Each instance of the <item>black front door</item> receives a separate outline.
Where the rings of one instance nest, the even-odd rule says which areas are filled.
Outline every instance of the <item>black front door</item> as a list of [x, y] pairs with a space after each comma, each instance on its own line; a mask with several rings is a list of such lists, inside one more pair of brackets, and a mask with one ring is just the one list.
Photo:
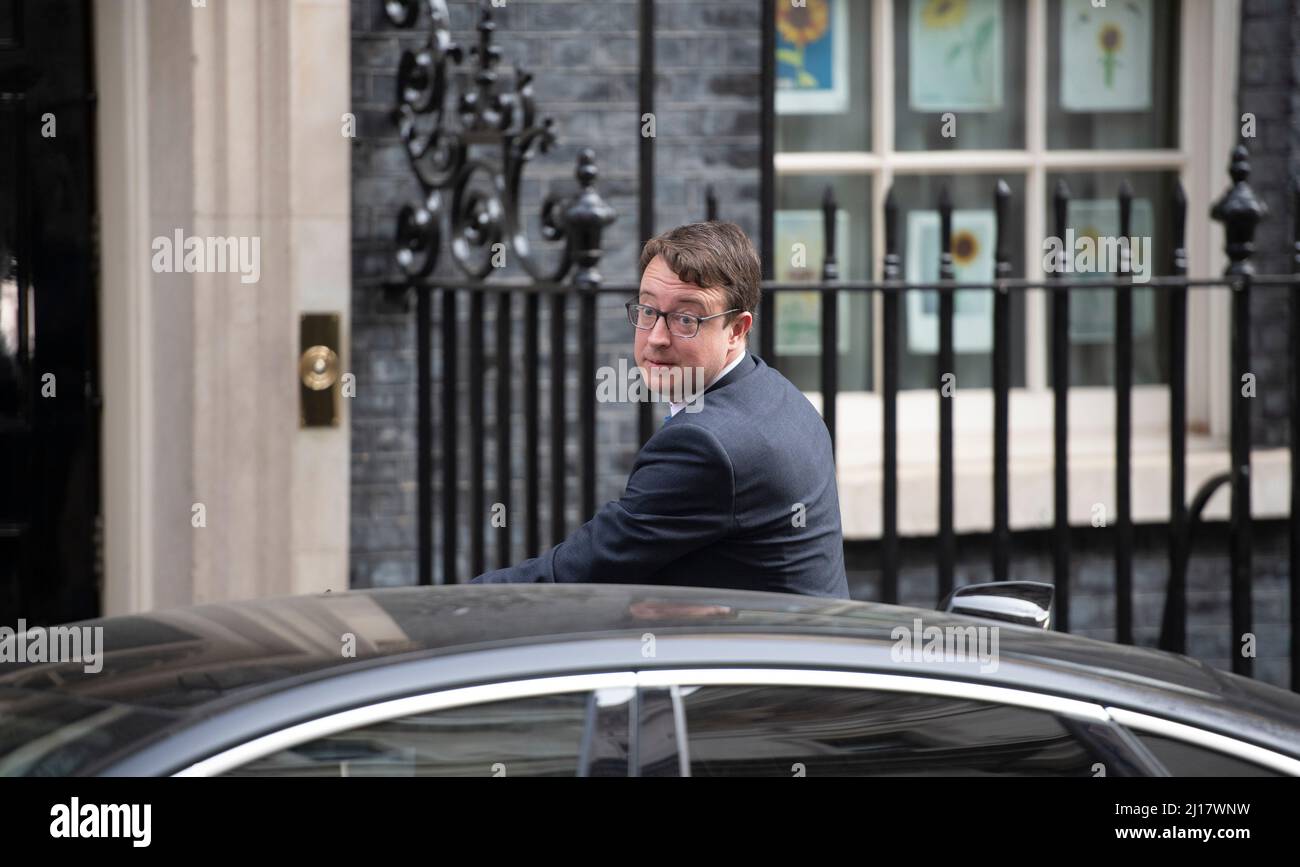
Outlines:
[[94, 112], [91, 53], [91, 20], [88, 0], [0, 0], [0, 625], [14, 627], [19, 617], [31, 625], [94, 617], [100, 612], [96, 533], [99, 520], [99, 401], [94, 217]]

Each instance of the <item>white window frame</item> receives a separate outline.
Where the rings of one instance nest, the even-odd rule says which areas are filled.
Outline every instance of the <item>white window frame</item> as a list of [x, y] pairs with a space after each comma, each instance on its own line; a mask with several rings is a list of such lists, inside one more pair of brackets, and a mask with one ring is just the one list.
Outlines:
[[[894, 0], [871, 0], [872, 151], [775, 154], [776, 177], [834, 174], [870, 176], [872, 185], [873, 277], [881, 280], [884, 200], [897, 174], [957, 174], [1011, 172], [1025, 176], [1025, 275], [1042, 278], [1041, 243], [1049, 228], [1046, 198], [1049, 171], [1177, 171], [1188, 197], [1187, 243], [1190, 273], [1196, 277], [1222, 273], [1225, 263], [1222, 228], [1208, 217], [1214, 199], [1228, 186], [1227, 162], [1238, 128], [1236, 97], [1240, 0], [1183, 0], [1180, 7], [1178, 148], [1117, 150], [1048, 150], [1046, 140], [1047, 0], [1026, 0], [1026, 125], [1024, 150], [895, 151]], [[1189, 291], [1187, 389], [1189, 442], [1188, 491], [1225, 467], [1229, 417], [1230, 298], [1226, 289]], [[1026, 387], [1011, 390], [1012, 528], [1051, 525], [1051, 477], [1052, 395], [1047, 378], [1047, 291], [1025, 291]], [[874, 292], [872, 310], [874, 391], [839, 393], [839, 470], [846, 537], [879, 536], [879, 502], [883, 300]], [[1070, 389], [1071, 523], [1089, 523], [1095, 503], [1113, 499], [1113, 387]], [[938, 415], [934, 390], [908, 390], [899, 392], [900, 533], [927, 534], [938, 528], [934, 509]], [[959, 531], [991, 530], [992, 392], [984, 389], [959, 389], [955, 408], [957, 499], [955, 522]], [[1133, 392], [1134, 521], [1168, 520], [1168, 385], [1136, 386]], [[1256, 516], [1286, 515], [1285, 491], [1261, 486], [1256, 478]], [[1226, 515], [1226, 496], [1220, 495], [1206, 512], [1208, 519]], [[1255, 459], [1274, 463], [1286, 457], [1271, 450]], [[808, 398], [820, 408], [821, 393], [812, 391]], [[909, 454], [908, 443], [930, 452]]]

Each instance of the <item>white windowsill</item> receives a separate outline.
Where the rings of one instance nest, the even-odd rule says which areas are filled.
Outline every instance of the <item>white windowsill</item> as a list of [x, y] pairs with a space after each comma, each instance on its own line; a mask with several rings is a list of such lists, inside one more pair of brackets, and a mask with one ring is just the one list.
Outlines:
[[[846, 392], [839, 394], [837, 431], [838, 481], [844, 537], [852, 539], [878, 539], [881, 529], [882, 401], [877, 393]], [[1053, 524], [1052, 392], [1013, 390], [1010, 396], [1009, 519], [1012, 530], [1047, 528]], [[1094, 504], [1104, 504], [1108, 524], [1115, 520], [1114, 391], [1108, 388], [1072, 388], [1069, 403], [1069, 513], [1072, 526], [1091, 526]], [[938, 530], [938, 398], [934, 391], [903, 391], [898, 398], [898, 523], [900, 535], [932, 535]], [[992, 392], [988, 389], [967, 389], [954, 395], [954, 524], [959, 533], [992, 531]], [[1138, 386], [1133, 389], [1131, 499], [1134, 523], [1163, 523], [1169, 518], [1168, 392], [1165, 386]], [[1289, 507], [1289, 453], [1285, 447], [1252, 451], [1252, 515], [1257, 518], [1286, 517]], [[1189, 431], [1187, 442], [1186, 495], [1188, 503], [1205, 480], [1230, 468], [1227, 442]], [[1212, 497], [1203, 514], [1205, 520], [1227, 520], [1229, 497], [1226, 485]], [[820, 393], [806, 392], [808, 399], [820, 412]]]

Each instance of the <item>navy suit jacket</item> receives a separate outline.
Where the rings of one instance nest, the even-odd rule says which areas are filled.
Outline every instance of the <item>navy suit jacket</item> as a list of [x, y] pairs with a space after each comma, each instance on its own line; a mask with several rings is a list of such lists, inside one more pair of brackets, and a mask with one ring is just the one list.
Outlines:
[[621, 499], [607, 503], [593, 518], [544, 555], [476, 577], [471, 583], [584, 582], [684, 585], [786, 592], [848, 599], [837, 484], [830, 440], [823, 420], [802, 393], [782, 375], [748, 352], [740, 363], [697, 398], [699, 405], [683, 408], [657, 431], [638, 453]]

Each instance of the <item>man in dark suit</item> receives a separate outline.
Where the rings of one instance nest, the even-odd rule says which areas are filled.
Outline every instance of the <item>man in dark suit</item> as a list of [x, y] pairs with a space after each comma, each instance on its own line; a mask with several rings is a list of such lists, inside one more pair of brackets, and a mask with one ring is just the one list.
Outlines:
[[[592, 519], [542, 556], [479, 576], [470, 583], [543, 582], [599, 582], [684, 585], [761, 590], [848, 598], [837, 487], [830, 440], [822, 419], [800, 390], [745, 348], [759, 296], [760, 264], [753, 246], [738, 225], [709, 221], [681, 226], [651, 239], [642, 251], [640, 297], [628, 305], [630, 323], [635, 326], [635, 359], [646, 387], [671, 405], [670, 416], [638, 453], [621, 499], [607, 503]], [[708, 384], [702, 394], [692, 383]]]

